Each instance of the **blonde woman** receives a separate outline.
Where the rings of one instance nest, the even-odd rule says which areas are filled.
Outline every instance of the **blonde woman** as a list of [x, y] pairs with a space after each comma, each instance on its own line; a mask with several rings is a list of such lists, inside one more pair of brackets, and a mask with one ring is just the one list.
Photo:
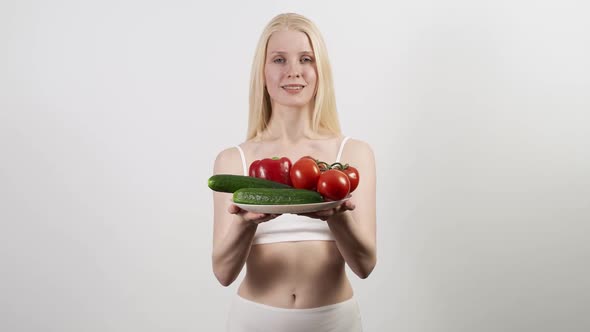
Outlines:
[[276, 156], [285, 156], [294, 162], [305, 155], [331, 163], [339, 161], [353, 165], [359, 170], [360, 181], [351, 198], [335, 208], [302, 215], [292, 214], [263, 214], [248, 212], [231, 203], [231, 194], [214, 192], [214, 233], [212, 257], [213, 272], [222, 285], [228, 286], [235, 280], [245, 264], [247, 271], [232, 304], [227, 323], [227, 331], [312, 331], [316, 332], [331, 331], [362, 331], [360, 312], [345, 270], [346, 263], [358, 278], [367, 278], [376, 264], [375, 164], [373, 151], [367, 143], [343, 136], [340, 131], [331, 71], [324, 42], [316, 26], [308, 19], [300, 15], [290, 13], [278, 15], [269, 22], [262, 34], [255, 54], [251, 75], [249, 122], [247, 140], [240, 145], [221, 151], [215, 161], [214, 174], [231, 174], [248, 175], [248, 165], [256, 160]]

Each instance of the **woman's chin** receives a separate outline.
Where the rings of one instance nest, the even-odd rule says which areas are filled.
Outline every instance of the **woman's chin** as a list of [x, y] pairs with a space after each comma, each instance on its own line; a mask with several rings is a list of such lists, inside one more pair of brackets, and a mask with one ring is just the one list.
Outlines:
[[311, 103], [311, 99], [296, 98], [298, 99], [292, 98], [281, 98], [281, 100], [277, 100], [275, 104], [280, 105], [284, 107], [293, 108], [301, 108], [306, 107]]

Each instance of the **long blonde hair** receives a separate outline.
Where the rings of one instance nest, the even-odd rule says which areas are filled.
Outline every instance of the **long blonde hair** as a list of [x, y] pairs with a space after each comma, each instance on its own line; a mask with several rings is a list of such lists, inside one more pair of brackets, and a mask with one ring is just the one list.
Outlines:
[[326, 46], [318, 29], [313, 22], [301, 15], [293, 13], [285, 13], [275, 16], [265, 27], [257, 45], [253, 62], [251, 74], [249, 102], [249, 114], [247, 139], [251, 139], [260, 135], [268, 125], [272, 112], [270, 97], [265, 87], [264, 72], [268, 40], [274, 32], [286, 29], [300, 31], [308, 36], [314, 53], [318, 75], [317, 85], [311, 124], [313, 132], [317, 132], [321, 129], [333, 134], [340, 134], [340, 127], [336, 108], [336, 104], [331, 67], [328, 59]]

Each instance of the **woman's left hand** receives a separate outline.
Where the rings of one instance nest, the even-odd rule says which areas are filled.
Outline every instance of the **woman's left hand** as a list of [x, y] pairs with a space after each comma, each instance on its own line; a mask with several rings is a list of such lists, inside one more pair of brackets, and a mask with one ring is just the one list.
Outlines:
[[320, 219], [324, 221], [328, 220], [332, 216], [342, 213], [346, 211], [351, 211], [355, 209], [355, 205], [349, 200], [347, 200], [335, 207], [330, 209], [322, 210], [309, 213], [301, 213], [297, 215], [307, 216], [311, 218]]

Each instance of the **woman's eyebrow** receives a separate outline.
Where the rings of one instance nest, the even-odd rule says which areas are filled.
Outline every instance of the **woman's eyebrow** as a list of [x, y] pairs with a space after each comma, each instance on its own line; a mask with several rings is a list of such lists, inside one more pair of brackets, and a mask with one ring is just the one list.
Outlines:
[[[281, 51], [272, 51], [271, 54], [286, 54], [289, 52]], [[313, 55], [313, 52], [311, 51], [301, 51], [303, 52], [299, 52], [299, 54], [308, 54]]]

